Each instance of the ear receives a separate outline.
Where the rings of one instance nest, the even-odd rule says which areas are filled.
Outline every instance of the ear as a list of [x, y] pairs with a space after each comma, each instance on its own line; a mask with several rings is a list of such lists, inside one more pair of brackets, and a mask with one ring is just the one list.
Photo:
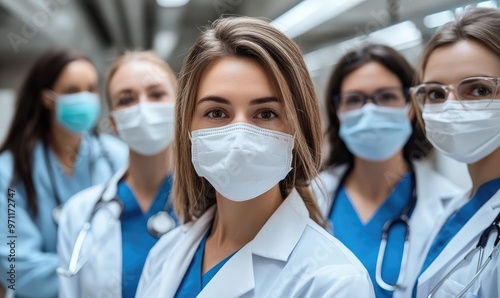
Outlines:
[[408, 117], [411, 123], [414, 120], [415, 116], [415, 109], [412, 101], [410, 104], [410, 107], [408, 113]]
[[114, 119], [111, 114], [110, 116], [109, 114], [109, 120], [111, 127], [111, 128], [115, 135], [119, 136], [116, 126], [116, 124]]
[[40, 92], [40, 99], [44, 107], [52, 111], [55, 110], [55, 104], [56, 106], [55, 99], [55, 95], [50, 93], [51, 92], [46, 89], [45, 89]]

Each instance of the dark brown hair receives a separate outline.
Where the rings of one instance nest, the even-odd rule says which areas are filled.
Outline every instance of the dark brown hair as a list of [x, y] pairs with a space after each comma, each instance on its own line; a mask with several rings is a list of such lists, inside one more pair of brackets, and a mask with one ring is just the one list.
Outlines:
[[280, 183], [281, 194], [285, 196], [295, 187], [306, 205], [311, 218], [324, 227], [326, 223], [320, 212], [309, 186], [309, 181], [317, 175], [321, 161], [321, 121], [319, 115], [319, 105], [313, 84], [298, 46], [278, 30], [262, 20], [245, 17], [220, 19], [204, 30], [191, 48], [182, 66], [177, 94], [175, 134], [175, 168], [177, 173], [173, 187], [174, 204], [176, 211], [185, 223], [194, 220], [215, 203], [214, 188], [208, 181], [197, 175], [191, 161], [191, 145], [189, 134], [200, 79], [204, 71], [214, 62], [225, 57], [235, 57], [255, 60], [267, 71], [276, 91], [279, 101], [283, 104], [287, 120], [291, 127], [295, 138], [292, 166], [293, 170]]
[[47, 141], [47, 137], [51, 129], [51, 111], [43, 105], [41, 94], [46, 89], [52, 89], [55, 82], [63, 70], [69, 63], [79, 60], [86, 60], [90, 62], [88, 58], [79, 52], [67, 49], [55, 49], [47, 52], [38, 58], [25, 79], [18, 93], [13, 121], [11, 125], [5, 141], [0, 148], [0, 153], [6, 151], [10, 151], [13, 156], [13, 166], [14, 172], [12, 175], [11, 185], [20, 180], [23, 184], [27, 195], [27, 206], [33, 217], [37, 217], [38, 213], [38, 205], [35, 188], [32, 177], [33, 161], [32, 157], [35, 146], [39, 140]]
[[[343, 80], [354, 71], [371, 62], [376, 62], [382, 65], [397, 76], [406, 92], [407, 100], [409, 101], [408, 89], [411, 87], [414, 79], [414, 70], [410, 65], [397, 51], [390, 47], [385, 45], [372, 43], [364, 43], [346, 53], [340, 60], [333, 71], [328, 84], [326, 95], [326, 102], [328, 126], [326, 134], [330, 149], [324, 167], [343, 164], [353, 165], [353, 155], [348, 149], [343, 141], [339, 136], [340, 121], [337, 115], [337, 106]], [[413, 117], [412, 124], [413, 132], [403, 149], [403, 155], [407, 163], [411, 166], [411, 160], [418, 160], [428, 155], [432, 147], [426, 138], [423, 130], [417, 123], [417, 117]]]

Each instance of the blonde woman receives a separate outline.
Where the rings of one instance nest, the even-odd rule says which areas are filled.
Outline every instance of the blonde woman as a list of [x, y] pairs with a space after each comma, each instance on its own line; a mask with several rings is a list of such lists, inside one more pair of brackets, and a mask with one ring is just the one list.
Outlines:
[[[148, 252], [157, 241], [158, 237], [175, 227], [175, 217], [169, 201], [169, 197], [172, 181], [172, 163], [170, 144], [173, 139], [173, 120], [176, 79], [169, 66], [152, 52], [129, 52], [118, 58], [109, 71], [106, 86], [106, 93], [111, 111], [111, 123], [120, 138], [130, 146], [129, 166], [121, 170], [106, 183], [83, 191], [73, 197], [64, 208], [61, 218], [58, 249], [61, 266], [58, 270], [60, 276], [60, 297], [134, 297], [141, 272]], [[89, 229], [86, 236], [80, 231]]]
[[366, 271], [359, 262], [346, 248], [323, 229], [325, 222], [308, 187], [308, 182], [316, 175], [320, 163], [321, 129], [318, 103], [312, 84], [298, 46], [266, 22], [249, 18], [226, 18], [216, 22], [202, 33], [188, 54], [181, 72], [176, 110], [176, 172], [181, 173], [174, 182], [174, 204], [185, 225], [162, 238], [150, 254], [142, 275], [137, 295], [143, 297], [373, 297], [373, 290]]

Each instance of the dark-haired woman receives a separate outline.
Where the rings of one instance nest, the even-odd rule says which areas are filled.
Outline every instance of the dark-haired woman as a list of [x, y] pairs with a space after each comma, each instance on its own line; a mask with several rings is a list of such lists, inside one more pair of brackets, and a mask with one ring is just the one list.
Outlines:
[[452, 184], [419, 161], [428, 155], [431, 148], [422, 130], [417, 125], [407, 92], [413, 81], [413, 70], [406, 60], [392, 48], [377, 44], [365, 44], [345, 54], [336, 66], [329, 83], [326, 105], [328, 109], [328, 136], [330, 151], [325, 169], [320, 175], [316, 194], [323, 213], [332, 223], [334, 236], [340, 240], [359, 258], [370, 274], [377, 297], [407, 297], [416, 276], [415, 272], [421, 264], [421, 254], [437, 219], [443, 212], [448, 201], [458, 190]]
[[[92, 63], [82, 54], [69, 50], [53, 50], [42, 55], [35, 63], [22, 86], [18, 96], [14, 119], [4, 143], [0, 149], [0, 190], [3, 195], [0, 204], [1, 234], [15, 237], [14, 255], [7, 245], [0, 246], [0, 281], [6, 288], [15, 289], [16, 297], [56, 297], [58, 293], [58, 279], [56, 273], [58, 258], [56, 252], [57, 224], [60, 207], [75, 193], [92, 185], [106, 180], [117, 170], [126, 163], [128, 151], [126, 145], [113, 137], [97, 134], [94, 129], [100, 110], [99, 98], [97, 94], [98, 74]], [[12, 265], [14, 265], [15, 280], [10, 282]], [[13, 226], [7, 226], [8, 219], [12, 220]]]

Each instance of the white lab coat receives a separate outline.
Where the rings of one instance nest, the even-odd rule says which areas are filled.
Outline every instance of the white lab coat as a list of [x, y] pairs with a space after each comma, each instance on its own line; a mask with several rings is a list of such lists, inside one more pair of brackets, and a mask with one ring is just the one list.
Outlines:
[[[308, 212], [303, 201], [296, 190], [293, 190], [262, 228], [254, 239], [233, 255], [200, 293], [197, 297], [218, 297], [223, 298], [238, 297], [374, 297], [371, 281], [365, 269], [349, 250], [309, 218]], [[149, 255], [141, 277], [136, 297], [174, 297], [201, 240], [212, 222], [216, 207], [214, 205], [197, 220], [182, 226], [161, 238]]]
[[[412, 289], [424, 260], [426, 255], [425, 250], [427, 244], [430, 240], [431, 235], [436, 226], [438, 219], [445, 216], [445, 208], [461, 191], [459, 188], [421, 162], [413, 162], [415, 174], [417, 201], [415, 208], [410, 219], [409, 254], [407, 263], [405, 279], [403, 282], [404, 289], [394, 291], [393, 298], [404, 298], [411, 297]], [[320, 173], [319, 178], [315, 180], [312, 184], [320, 209], [325, 217], [329, 217], [333, 196], [343, 175], [348, 168], [344, 164], [343, 166], [331, 167]], [[388, 174], [385, 179], [397, 178]]]
[[[427, 297], [436, 284], [473, 248], [477, 245], [480, 235], [493, 221], [500, 211], [500, 189], [491, 199], [484, 204], [451, 240], [430, 266], [422, 273], [418, 280], [417, 297]], [[490, 262], [473, 285], [463, 297], [500, 298], [500, 268], [499, 251], [497, 251]], [[472, 279], [476, 272], [479, 254], [476, 254], [472, 260], [466, 264], [462, 265], [457, 271], [448, 278], [433, 297], [455, 297]], [[461, 200], [451, 205], [447, 212], [449, 216], [468, 200], [470, 194], [470, 190], [466, 195], [462, 195]], [[485, 249], [483, 263], [491, 251], [496, 235], [494, 232], [490, 234], [489, 240]], [[432, 239], [438, 234], [440, 227], [444, 225], [448, 217], [441, 219], [438, 228], [435, 229]]]
[[[60, 288], [58, 297], [65, 298], [70, 297], [74, 298], [101, 297], [122, 297], [122, 246], [120, 221], [114, 221], [119, 211], [117, 204], [104, 205], [97, 213], [92, 223], [92, 228], [86, 238], [79, 259], [84, 259], [96, 247], [98, 249], [76, 275], [71, 277], [59, 276], [59, 282]], [[117, 185], [127, 168], [127, 166], [116, 173], [111, 179], [108, 184], [104, 183], [84, 190], [78, 193], [65, 204], [61, 215], [58, 233], [58, 254], [61, 268], [68, 269], [71, 256], [78, 235], [106, 186], [107, 188], [103, 195], [103, 200], [108, 201], [115, 197], [117, 193]]]

